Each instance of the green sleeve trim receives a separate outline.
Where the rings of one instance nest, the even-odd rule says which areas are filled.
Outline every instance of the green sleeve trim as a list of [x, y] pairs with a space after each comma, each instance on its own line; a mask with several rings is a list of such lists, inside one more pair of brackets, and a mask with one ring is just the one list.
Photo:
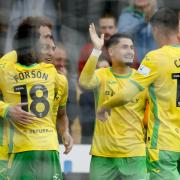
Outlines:
[[152, 136], [151, 141], [151, 148], [156, 148], [157, 146], [158, 137], [160, 122], [158, 115], [158, 108], [157, 101], [155, 93], [154, 86], [152, 83], [151, 86], [149, 88], [149, 94], [153, 104], [153, 108], [152, 111], [155, 119], [154, 124]]
[[14, 148], [13, 140], [14, 134], [14, 127], [10, 122], [10, 125], [9, 132], [10, 130], [9, 135], [9, 141], [8, 139], [9, 143], [9, 153], [12, 153]]
[[4, 114], [3, 118], [6, 120], [8, 120], [8, 116], [10, 116], [8, 114], [9, 110], [9, 106], [7, 106], [4, 112]]
[[4, 123], [3, 118], [0, 118], [0, 146], [4, 145], [3, 144], [3, 140], [4, 128]]
[[61, 105], [58, 107], [62, 109], [66, 107], [66, 104], [62, 105]]
[[95, 78], [96, 76], [96, 82], [97, 80], [96, 88], [98, 86], [100, 82], [98, 77], [96, 75]]
[[143, 91], [145, 88], [135, 81], [131, 80], [128, 81], [130, 82], [136, 86], [140, 91]]

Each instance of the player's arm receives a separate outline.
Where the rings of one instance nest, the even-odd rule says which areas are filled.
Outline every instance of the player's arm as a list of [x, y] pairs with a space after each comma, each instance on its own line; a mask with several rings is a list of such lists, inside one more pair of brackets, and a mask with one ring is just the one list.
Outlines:
[[73, 145], [73, 140], [70, 134], [69, 129], [69, 120], [67, 116], [66, 110], [66, 106], [68, 95], [68, 82], [65, 76], [63, 75], [59, 75], [58, 73], [57, 78], [57, 95], [60, 94], [61, 99], [59, 103], [59, 106], [57, 114], [57, 120], [56, 122], [58, 134], [62, 137], [63, 145], [64, 143], [65, 149], [64, 154], [68, 154], [71, 150]]
[[110, 109], [117, 106], [121, 106], [127, 103], [135, 96], [141, 91], [148, 87], [151, 83], [155, 81], [159, 74], [159, 70], [157, 69], [159, 66], [158, 61], [158, 57], [157, 59], [152, 56], [150, 52], [150, 55], [147, 55], [142, 62], [142, 63], [139, 68], [131, 78], [126, 84], [125, 88], [121, 89], [119, 93], [115, 95], [107, 101], [105, 101], [102, 105], [102, 107], [98, 110], [97, 115], [101, 121], [101, 119], [104, 120], [105, 118], [105, 112], [109, 112], [109, 108]]
[[73, 140], [70, 134], [69, 129], [69, 121], [67, 115], [65, 106], [64, 108], [59, 107], [57, 114], [57, 126], [58, 134], [62, 137], [62, 141], [65, 147], [65, 149], [64, 154], [68, 154], [71, 150], [73, 145]]
[[126, 104], [135, 96], [140, 92], [140, 90], [137, 86], [130, 82], [127, 82], [125, 88], [121, 89], [120, 93], [119, 93], [115, 95], [109, 100], [104, 102], [102, 106], [105, 108], [109, 109], [117, 106], [121, 106]]
[[27, 105], [24, 103], [15, 105], [11, 105], [2, 101], [0, 101], [0, 115], [3, 119], [7, 119], [13, 121], [18, 121], [20, 123], [25, 125], [26, 124], [32, 123], [32, 120], [33, 122], [35, 116], [32, 114], [23, 110], [22, 111], [22, 106]]
[[94, 48], [84, 67], [81, 73], [79, 80], [80, 85], [85, 88], [87, 89], [91, 89], [97, 86], [98, 84], [97, 78], [95, 74], [96, 67], [97, 65], [98, 59], [101, 53], [101, 49], [104, 43], [104, 35], [100, 35], [102, 36], [99, 38], [96, 32], [94, 24], [91, 24], [89, 27], [89, 31], [92, 43], [93, 43], [94, 47]]
[[9, 104], [2, 101], [0, 101], [0, 116], [5, 119], [7, 115], [8, 109], [10, 106]]

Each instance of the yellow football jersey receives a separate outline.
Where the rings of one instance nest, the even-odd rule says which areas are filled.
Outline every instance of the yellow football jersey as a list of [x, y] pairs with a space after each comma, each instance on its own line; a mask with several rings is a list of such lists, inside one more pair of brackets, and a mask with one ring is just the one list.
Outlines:
[[[97, 119], [96, 119], [94, 132], [92, 145], [91, 150], [91, 154], [93, 155], [105, 157], [126, 157], [141, 156], [145, 156], [145, 146], [143, 130], [144, 130], [143, 121], [144, 114], [146, 101], [146, 93], [145, 91], [133, 98], [133, 100], [126, 105], [120, 107], [116, 107], [112, 109], [111, 114], [106, 122], [103, 122]], [[100, 51], [94, 49], [89, 58], [80, 76], [79, 83], [85, 88], [90, 89], [94, 89], [95, 99], [96, 105], [96, 109], [99, 109], [104, 102], [108, 100], [122, 89], [133, 74], [135, 70], [129, 68], [129, 73], [122, 75], [114, 74], [111, 68], [102, 68], [95, 71], [96, 66], [98, 58]]]
[[138, 70], [132, 78], [132, 82], [137, 85], [138, 88], [145, 87], [143, 88], [149, 87], [150, 103], [150, 112], [148, 122], [148, 126], [147, 143], [149, 148], [152, 148], [171, 151], [180, 152], [180, 47], [176, 46], [164, 46], [157, 50], [151, 52], [147, 54]]
[[[57, 150], [59, 149], [57, 136], [56, 125], [53, 119], [53, 108], [54, 102], [55, 92], [61, 92], [61, 96], [62, 100], [60, 105], [65, 105], [67, 98], [62, 97], [66, 96], [67, 80], [59, 75], [53, 66], [53, 65], [43, 63], [37, 64], [33, 66], [22, 66], [22, 65], [9, 62], [5, 63], [0, 63], [0, 86], [3, 96], [4, 101], [10, 104], [16, 104], [22, 102], [28, 102], [28, 105], [22, 107], [24, 110], [32, 112], [37, 117], [33, 123], [28, 125], [23, 125], [17, 122], [12, 122], [13, 126], [13, 130], [11, 129], [12, 134], [10, 144], [11, 144], [10, 151], [13, 152], [18, 152], [36, 150]], [[2, 116], [5, 112], [0, 110]]]
[[[143, 129], [144, 128], [143, 124], [143, 120], [145, 108], [146, 99], [145, 92], [143, 92], [137, 96], [133, 98], [134, 99], [125, 106], [117, 107], [112, 109], [111, 114], [106, 122], [102, 122], [97, 119], [96, 121], [93, 139], [91, 151], [91, 154], [94, 155], [108, 157], [124, 157], [141, 156], [145, 156], [145, 147]], [[95, 91], [96, 107], [97, 109], [101, 106], [103, 102], [107, 100], [120, 91], [135, 71], [135, 70], [130, 69], [129, 74], [124, 75], [120, 75], [114, 74], [110, 68], [104, 68], [97, 70], [95, 74], [97, 79], [97, 87]]]

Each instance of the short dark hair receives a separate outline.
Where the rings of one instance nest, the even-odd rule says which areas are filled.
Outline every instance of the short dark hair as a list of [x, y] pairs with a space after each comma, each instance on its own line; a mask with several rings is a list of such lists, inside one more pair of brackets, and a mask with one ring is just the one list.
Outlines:
[[150, 22], [152, 26], [162, 26], [160, 27], [168, 28], [170, 30], [177, 30], [178, 28], [178, 17], [175, 12], [171, 9], [167, 8], [161, 8], [151, 17]]
[[133, 38], [128, 34], [122, 33], [117, 33], [113, 35], [112, 35], [108, 41], [107, 40], [106, 47], [108, 48], [112, 46], [113, 45], [114, 45], [118, 44], [120, 39], [123, 38], [131, 39], [133, 42]]
[[[28, 17], [22, 20], [22, 21], [17, 28], [17, 30], [15, 33], [13, 40], [13, 48], [16, 50], [19, 63], [25, 65], [29, 65], [38, 61], [38, 57], [34, 56], [36, 53], [36, 45], [38, 41], [40, 36], [39, 29], [42, 26], [48, 26], [51, 30], [52, 26], [52, 25], [49, 20], [44, 17]], [[33, 53], [32, 55], [32, 50], [34, 50]]]
[[99, 19], [100, 21], [100, 19], [109, 18], [114, 19], [115, 25], [117, 25], [117, 20], [115, 16], [113, 14], [109, 13], [105, 13], [101, 15]]

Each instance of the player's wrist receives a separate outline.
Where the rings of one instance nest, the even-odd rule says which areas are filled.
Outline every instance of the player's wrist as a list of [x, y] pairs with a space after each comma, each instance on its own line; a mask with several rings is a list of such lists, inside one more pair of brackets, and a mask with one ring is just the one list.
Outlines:
[[101, 55], [102, 51], [101, 49], [93, 48], [91, 55], [98, 57]]

